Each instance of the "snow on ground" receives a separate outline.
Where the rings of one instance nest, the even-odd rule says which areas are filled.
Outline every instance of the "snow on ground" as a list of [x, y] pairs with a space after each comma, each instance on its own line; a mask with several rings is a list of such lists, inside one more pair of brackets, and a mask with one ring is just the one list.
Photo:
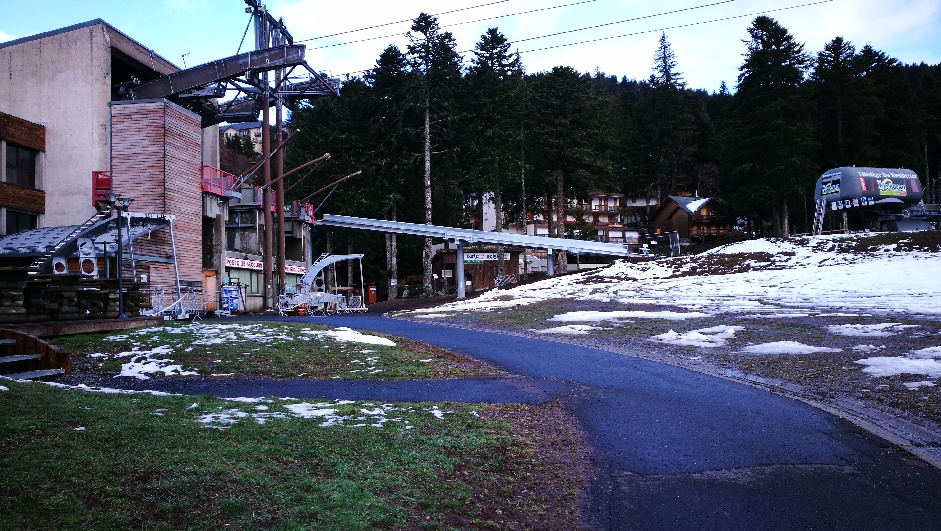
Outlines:
[[[502, 310], [557, 299], [670, 307], [663, 311], [571, 312], [554, 316], [550, 321], [572, 323], [620, 322], [645, 318], [676, 320], [728, 313], [765, 318], [789, 318], [816, 315], [853, 317], [890, 316], [941, 316], [941, 253], [896, 251], [896, 245], [884, 245], [863, 253], [845, 250], [866, 237], [834, 235], [787, 240], [760, 239], [731, 244], [700, 255], [635, 262], [621, 260], [605, 268], [550, 279], [510, 289], [492, 290], [476, 298], [448, 304], [427, 310], [416, 310], [412, 315]], [[872, 357], [858, 361], [873, 376], [913, 374], [941, 377], [941, 346], [898, 357]], [[736, 333], [735, 326], [679, 332], [672, 331], [648, 338], [658, 342], [707, 348], [721, 346]], [[874, 324], [829, 325], [828, 332], [844, 336], [871, 338], [895, 336], [916, 325], [889, 322]], [[796, 342], [776, 342], [746, 346], [742, 352], [759, 355], [782, 355], [840, 351]], [[538, 332], [585, 335], [591, 329], [572, 325]], [[884, 350], [885, 346], [864, 344], [853, 347], [854, 352], [869, 354]]]
[[129, 362], [122, 364], [121, 372], [114, 377], [134, 377], [142, 380], [149, 379], [151, 374], [160, 373], [166, 375], [197, 375], [196, 371], [184, 371], [181, 365], [173, 363], [172, 354], [174, 349], [165, 345], [148, 350], [141, 350], [136, 346], [130, 351], [122, 352], [114, 356], [122, 358], [127, 357], [131, 358]]
[[364, 334], [346, 327], [339, 327], [332, 330], [325, 331], [305, 330], [302, 332], [305, 334], [322, 337], [326, 336], [338, 341], [345, 342], [359, 343], [384, 346], [396, 346], [394, 342], [386, 338]]
[[[301, 335], [295, 337], [264, 323], [247, 324], [231, 323], [212, 324], [195, 323], [177, 327], [157, 327], [145, 328], [129, 333], [115, 334], [105, 337], [106, 341], [130, 341], [133, 349], [116, 354], [93, 353], [89, 357], [102, 358], [129, 358], [116, 377], [132, 377], [144, 380], [155, 374], [172, 375], [197, 375], [197, 372], [183, 370], [182, 366], [174, 363], [173, 354], [178, 350], [186, 352], [192, 350], [192, 345], [234, 344], [239, 343], [253, 344], [266, 343], [277, 340], [292, 341], [318, 338], [347, 343], [386, 346], [395, 346], [394, 342], [386, 338], [365, 334], [346, 327], [340, 327], [325, 331], [309, 329], [302, 330]], [[132, 344], [136, 340], [159, 341], [161, 337], [185, 334], [191, 334], [194, 339], [187, 341], [185, 345], [162, 345], [149, 350], [141, 350], [141, 346]], [[367, 358], [363, 372], [377, 373], [375, 358]], [[363, 353], [373, 352], [365, 349]]]
[[[427, 413], [439, 420], [450, 412], [440, 410], [436, 405], [429, 408], [422, 407], [400, 406], [343, 400], [337, 400], [322, 402], [304, 402], [282, 403], [271, 400], [265, 400], [247, 411], [243, 408], [221, 408], [215, 411], [200, 415], [196, 420], [206, 428], [225, 429], [242, 420], [249, 420], [261, 424], [274, 420], [283, 420], [292, 418], [317, 419], [320, 427], [342, 426], [358, 428], [381, 428], [388, 424], [399, 424], [404, 429], [412, 429], [411, 425], [402, 415], [419, 412]], [[285, 411], [272, 411], [268, 403], [284, 410]], [[233, 400], [248, 404], [240, 399]], [[292, 399], [282, 399], [287, 402]]]
[[724, 346], [728, 340], [734, 338], [736, 332], [745, 330], [745, 328], [740, 326], [719, 326], [700, 329], [682, 333], [678, 333], [672, 330], [666, 333], [649, 338], [653, 341], [683, 346], [691, 346], [712, 348]]
[[542, 334], [580, 335], [588, 335], [590, 331], [597, 330], [603, 330], [606, 328], [597, 327], [589, 325], [584, 325], [574, 324], [544, 329], [531, 329], [531, 331]]
[[794, 341], [779, 341], [753, 345], [750, 345], [742, 349], [743, 352], [754, 354], [774, 355], [775, 354], [808, 354], [822, 352], [840, 352], [840, 349], [825, 347], [818, 347], [807, 345]]
[[549, 319], [550, 321], [565, 322], [595, 322], [614, 321], [637, 318], [650, 319], [679, 320], [694, 318], [706, 317], [709, 315], [701, 312], [647, 311], [610, 311], [606, 312], [594, 311], [574, 311], [558, 315]]
[[[546, 280], [510, 289], [493, 290], [478, 297], [425, 310], [416, 310], [414, 314], [462, 311], [486, 311], [528, 305], [552, 299], [571, 298], [584, 301], [621, 302], [628, 304], [653, 304], [712, 314], [727, 312], [767, 315], [803, 313], [892, 314], [941, 315], [941, 274], [941, 253], [883, 251], [863, 254], [839, 251], [839, 238], [822, 236], [800, 240], [751, 240], [723, 247], [705, 254], [643, 262], [618, 261], [606, 268]], [[708, 270], [709, 261], [742, 253], [755, 254], [743, 258], [747, 266], [740, 272], [721, 274]]]
[[865, 337], [886, 337], [898, 334], [902, 330], [908, 328], [917, 328], [917, 325], [904, 325], [900, 323], [883, 323], [879, 324], [834, 325], [826, 327], [832, 333], [848, 336]]

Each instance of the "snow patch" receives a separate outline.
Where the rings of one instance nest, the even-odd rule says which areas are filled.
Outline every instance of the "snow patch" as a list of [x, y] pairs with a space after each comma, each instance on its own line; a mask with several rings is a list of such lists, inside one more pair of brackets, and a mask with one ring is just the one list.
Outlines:
[[651, 337], [651, 341], [683, 346], [691, 346], [712, 348], [724, 346], [728, 340], [734, 338], [736, 333], [746, 328], [739, 326], [714, 326], [716, 327], [704, 328], [687, 332], [679, 333], [672, 330], [666, 333]]
[[840, 352], [841, 349], [822, 347], [817, 347], [803, 344], [799, 342], [791, 341], [780, 341], [761, 344], [751, 345], [742, 349], [743, 352], [754, 354], [772, 355], [777, 354], [808, 354], [822, 352]]

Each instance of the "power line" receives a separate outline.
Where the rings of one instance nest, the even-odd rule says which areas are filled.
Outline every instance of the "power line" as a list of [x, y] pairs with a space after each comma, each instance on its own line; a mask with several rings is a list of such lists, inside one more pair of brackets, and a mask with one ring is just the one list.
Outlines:
[[[363, 28], [353, 30], [349, 30], [337, 33], [296, 41], [297, 42], [305, 42], [347, 34], [398, 24], [409, 22], [413, 22], [411, 18], [406, 20], [385, 23]], [[462, 8], [452, 10], [430, 15], [436, 17], [442, 15], [465, 11], [493, 5], [507, 2], [510, 0], [498, 0], [493, 2]]]
[[[527, 50], [519, 53], [526, 53], [553, 49], [608, 40], [657, 32], [663, 32], [667, 30], [677, 29], [743, 18], [758, 15], [806, 7], [833, 2], [835, 0], [819, 0], [819, 1], [781, 8], [765, 10], [753, 13], [726, 17], [705, 21], [701, 21], [667, 27], [656, 29], [634, 32], [620, 35], [604, 37], [564, 44], [550, 46]], [[580, 30], [573, 30], [568, 32], [562, 32], [554, 35], [574, 32]]]
[[[445, 28], [498, 19], [516, 16], [566, 7], [595, 2], [596, 0], [582, 0], [582, 1], [561, 5], [534, 9], [526, 11], [495, 16], [443, 25], [440, 27]], [[361, 39], [311, 48], [312, 50], [323, 49], [376, 40], [398, 37], [401, 33], [382, 36], [365, 38]], [[725, 0], [728, 1], [736, 1], [734, 0]]]
[[678, 9], [660, 13], [632, 18], [614, 22], [610, 22], [597, 25], [574, 29], [540, 36], [521, 39], [514, 42], [517, 43], [546, 38], [559, 35], [572, 33], [630, 22], [670, 15], [683, 12], [712, 7], [737, 1], [738, 0], [725, 0], [693, 7]]
[[[710, 20], [694, 22], [655, 29], [638, 31], [624, 34], [543, 47], [526, 50], [518, 53], [522, 54], [597, 42], [670, 30], [709, 24], [759, 15], [819, 5], [833, 2], [835, 0], [818, 0], [818, 1], [780, 8], [764, 10], [747, 14], [729, 16]], [[687, 11], [732, 2], [737, 0], [726, 0], [715, 3], [635, 18], [623, 21], [608, 23], [590, 27], [574, 29], [541, 36], [525, 38], [513, 42], [523, 42], [582, 31], [588, 29], [595, 29], [609, 25], [625, 22], [653, 18], [682, 11]], [[372, 68], [340, 74], [344, 76], [370, 72]], [[468, 50], [460, 53], [468, 53], [474, 50]]]

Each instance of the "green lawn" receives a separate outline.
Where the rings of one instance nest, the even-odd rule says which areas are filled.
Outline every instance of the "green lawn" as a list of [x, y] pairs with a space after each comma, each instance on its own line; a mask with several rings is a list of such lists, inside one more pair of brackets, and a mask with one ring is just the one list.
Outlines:
[[[215, 397], [93, 392], [68, 387], [0, 380], [0, 521], [4, 530], [37, 529], [489, 529], [578, 528], [579, 495], [589, 475], [587, 455], [570, 417], [555, 403], [542, 406], [436, 403], [383, 403], [288, 399], [226, 400]], [[161, 346], [172, 352], [173, 362], [203, 373], [226, 372], [269, 375], [302, 373], [325, 376], [350, 373], [351, 360], [363, 356], [361, 343], [339, 344], [328, 338], [305, 340], [287, 355], [284, 346], [297, 344], [303, 329], [275, 324], [262, 341], [225, 336], [223, 341], [201, 343], [206, 335], [187, 325], [119, 334], [94, 334], [57, 339], [56, 344], [96, 355], [105, 366], [134, 356], [112, 357], [128, 350], [142, 351]], [[467, 361], [417, 345], [414, 352], [395, 339], [396, 346], [369, 345], [380, 366], [397, 375], [431, 374], [455, 365], [467, 372]], [[216, 338], [233, 330], [216, 329]], [[352, 377], [377, 377], [353, 371]], [[281, 360], [264, 363], [265, 356]]]
[[113, 333], [84, 334], [55, 338], [51, 342], [76, 357], [80, 356], [97, 365], [104, 372], [120, 373], [123, 365], [139, 360], [138, 365], [160, 359], [168, 372], [192, 372], [201, 375], [228, 374], [282, 378], [341, 379], [412, 379], [460, 377], [501, 374], [489, 366], [445, 351], [399, 338], [370, 334], [361, 334], [351, 330], [293, 323], [243, 322], [231, 323], [178, 323], [165, 326]]

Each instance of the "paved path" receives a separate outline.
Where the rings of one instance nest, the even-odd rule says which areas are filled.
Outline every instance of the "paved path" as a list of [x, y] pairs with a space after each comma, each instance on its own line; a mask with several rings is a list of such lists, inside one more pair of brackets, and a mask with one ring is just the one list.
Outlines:
[[[599, 476], [589, 490], [589, 515], [601, 529], [854, 529], [898, 529], [941, 530], [941, 472], [845, 421], [801, 403], [751, 387], [662, 364], [563, 343], [389, 319], [368, 315], [293, 318], [289, 320], [375, 331], [421, 341], [487, 361], [519, 378], [429, 382], [412, 388], [408, 383], [328, 383], [334, 390], [316, 396], [371, 399], [405, 398], [414, 390], [416, 400], [450, 399], [539, 402], [556, 398], [580, 421], [592, 446]], [[295, 397], [303, 387], [320, 393], [309, 383], [286, 382]], [[258, 393], [286, 395], [275, 391], [270, 384]]]

